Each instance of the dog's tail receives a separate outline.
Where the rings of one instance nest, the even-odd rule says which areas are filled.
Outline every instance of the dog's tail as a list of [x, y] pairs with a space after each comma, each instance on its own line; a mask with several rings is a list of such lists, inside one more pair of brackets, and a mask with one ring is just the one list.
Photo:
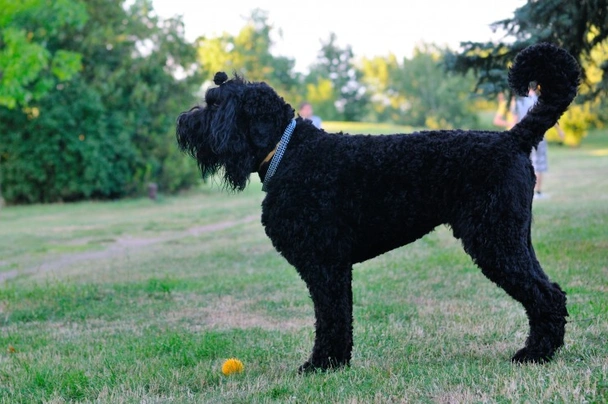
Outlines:
[[542, 140], [546, 131], [554, 126], [576, 96], [580, 78], [580, 68], [576, 60], [565, 50], [548, 43], [539, 43], [526, 48], [517, 55], [509, 72], [508, 78], [511, 89], [519, 96], [527, 96], [530, 83], [536, 81], [540, 87], [540, 95], [534, 107], [509, 131], [519, 138], [521, 147], [528, 153]]

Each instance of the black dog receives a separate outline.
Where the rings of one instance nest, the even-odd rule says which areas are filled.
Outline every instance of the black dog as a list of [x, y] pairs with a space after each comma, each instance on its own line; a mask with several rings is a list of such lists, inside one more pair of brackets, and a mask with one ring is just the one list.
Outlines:
[[204, 177], [221, 171], [225, 186], [232, 190], [243, 190], [251, 173], [258, 172], [267, 194], [262, 204], [262, 223], [274, 246], [297, 270], [309, 289], [316, 317], [316, 338], [310, 358], [300, 368], [300, 372], [349, 365], [353, 345], [352, 290], [352, 265], [369, 259], [417, 240], [441, 224], [447, 224], [485, 275], [523, 305], [529, 320], [530, 332], [525, 345], [511, 359], [516, 362], [548, 362], [563, 343], [567, 313], [565, 293], [545, 275], [535, 255], [531, 240], [531, 210], [535, 177], [528, 155], [565, 111], [577, 93], [580, 69], [573, 57], [560, 48], [545, 43], [528, 47], [518, 55], [509, 74], [510, 87], [519, 95], [526, 95], [529, 82], [538, 81], [542, 93], [536, 105], [521, 122], [506, 132], [452, 130], [378, 136], [331, 134], [317, 128], [309, 121], [294, 117], [294, 110], [264, 82], [247, 82], [237, 76], [230, 80], [222, 71], [214, 76], [215, 87], [206, 91], [204, 107], [197, 106], [179, 116], [177, 124], [177, 138], [180, 148], [195, 157]]

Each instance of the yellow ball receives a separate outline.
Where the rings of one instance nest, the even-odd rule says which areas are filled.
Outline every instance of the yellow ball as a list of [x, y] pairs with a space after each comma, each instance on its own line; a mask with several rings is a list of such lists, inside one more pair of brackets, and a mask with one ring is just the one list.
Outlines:
[[227, 376], [234, 373], [239, 373], [243, 371], [244, 367], [243, 363], [239, 360], [235, 358], [230, 358], [223, 363], [222, 368], [222, 373]]

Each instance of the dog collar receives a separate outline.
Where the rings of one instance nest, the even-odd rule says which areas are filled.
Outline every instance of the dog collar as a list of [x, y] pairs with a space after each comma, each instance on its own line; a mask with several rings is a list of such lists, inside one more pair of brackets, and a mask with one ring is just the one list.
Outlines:
[[286, 128], [282, 136], [280, 141], [275, 148], [264, 161], [266, 161], [271, 157], [270, 164], [265, 176], [263, 183], [262, 190], [266, 192], [266, 185], [270, 179], [274, 174], [281, 160], [286, 149], [288, 143], [294, 130], [296, 125], [295, 119], [292, 119]]

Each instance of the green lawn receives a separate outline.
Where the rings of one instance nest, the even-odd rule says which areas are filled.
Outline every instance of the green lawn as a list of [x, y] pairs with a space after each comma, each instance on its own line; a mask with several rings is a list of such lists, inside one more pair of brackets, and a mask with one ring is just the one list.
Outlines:
[[[535, 201], [533, 237], [538, 257], [549, 276], [567, 291], [570, 315], [565, 346], [548, 365], [516, 366], [508, 358], [524, 344], [528, 326], [522, 308], [482, 275], [443, 226], [417, 242], [354, 267], [355, 345], [351, 368], [335, 372], [301, 376], [295, 371], [312, 349], [314, 320], [311, 301], [298, 274], [274, 251], [259, 222], [262, 193], [255, 177], [245, 192], [237, 194], [222, 193], [217, 183], [178, 197], [161, 197], [160, 201], [134, 200], [11, 207], [0, 209], [0, 403], [42, 402], [177, 403], [338, 403], [585, 402], [602, 403], [608, 400], [608, 132], [595, 132], [575, 149], [550, 145], [550, 169], [544, 186], [551, 199]], [[246, 365], [243, 373], [227, 377], [220, 372], [223, 360], [236, 356]], [[379, 133], [385, 130], [363, 129], [352, 132]]]

